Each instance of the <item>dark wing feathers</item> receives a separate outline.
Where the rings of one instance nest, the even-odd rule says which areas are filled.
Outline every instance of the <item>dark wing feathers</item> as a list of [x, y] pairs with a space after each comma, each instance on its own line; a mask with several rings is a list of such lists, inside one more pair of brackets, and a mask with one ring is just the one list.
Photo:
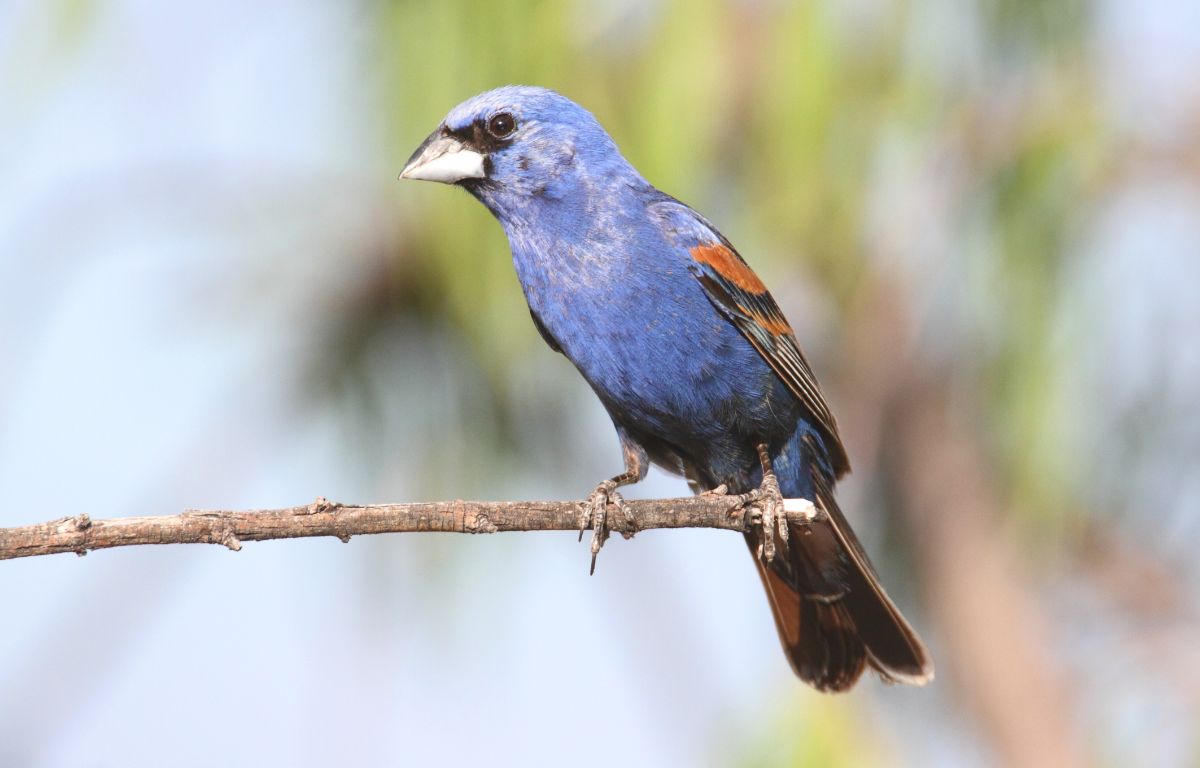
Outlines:
[[[751, 282], [743, 275], [754, 274], [732, 247], [722, 243], [714, 246], [698, 246], [691, 249], [694, 262], [693, 270], [711, 300], [736, 326], [811, 414], [822, 432], [835, 476], [840, 477], [850, 470], [848, 457], [842, 444], [835, 419], [821, 392], [817, 379], [795, 340], [794, 334], [775, 301], [764, 287], [760, 292], [752, 289], [762, 285], [756, 278]], [[717, 247], [737, 259], [736, 273], [730, 269], [728, 259], [715, 259], [708, 256]]]
[[[821, 690], [838, 691], [850, 688], [868, 664], [888, 680], [922, 684], [933, 677], [933, 667], [923, 646], [881, 586], [867, 556], [833, 498], [832, 481], [850, 469], [835, 420], [784, 316], [764, 285], [727, 240], [701, 216], [674, 199], [663, 195], [649, 206], [667, 238], [691, 256], [689, 266], [712, 304], [734, 324], [807, 410], [820, 433], [834, 476], [814, 463], [810, 468], [815, 494], [814, 502], [825, 514], [808, 529], [791, 528], [790, 546], [777, 539], [776, 546], [791, 550], [791, 556], [766, 563], [755, 556], [786, 654], [797, 675]], [[758, 536], [746, 535], [752, 555], [757, 550]], [[810, 452], [819, 455], [814, 435], [808, 437]], [[831, 574], [830, 563], [839, 564]]]
[[764, 285], [733, 247], [705, 218], [681, 202], [655, 190], [655, 198], [648, 204], [648, 210], [667, 238], [691, 257], [690, 267], [715, 307], [732, 321], [811, 415], [822, 435], [836, 479], [849, 471], [850, 465], [833, 415], [821, 392], [816, 377], [796, 342], [792, 329]]

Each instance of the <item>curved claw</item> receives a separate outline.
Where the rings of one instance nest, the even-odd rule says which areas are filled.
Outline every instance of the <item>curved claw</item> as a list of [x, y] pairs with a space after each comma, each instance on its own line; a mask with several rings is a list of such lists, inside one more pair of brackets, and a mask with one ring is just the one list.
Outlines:
[[617, 483], [613, 480], [608, 480], [601, 483], [581, 505], [580, 531], [579, 538], [581, 542], [584, 531], [591, 527], [593, 534], [590, 546], [591, 556], [589, 575], [594, 574], [597, 555], [607, 540], [610, 532], [607, 522], [607, 507], [610, 502], [619, 509], [625, 517], [627, 522], [632, 523], [633, 519], [632, 511], [627, 507], [622, 496], [616, 492]]

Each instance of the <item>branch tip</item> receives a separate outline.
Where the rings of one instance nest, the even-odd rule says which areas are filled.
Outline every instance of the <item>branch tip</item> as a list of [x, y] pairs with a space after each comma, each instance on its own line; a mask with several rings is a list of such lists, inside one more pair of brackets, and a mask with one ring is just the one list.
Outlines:
[[783, 507], [789, 521], [796, 524], [806, 525], [817, 519], [819, 511], [813, 503], [806, 499], [784, 499]]

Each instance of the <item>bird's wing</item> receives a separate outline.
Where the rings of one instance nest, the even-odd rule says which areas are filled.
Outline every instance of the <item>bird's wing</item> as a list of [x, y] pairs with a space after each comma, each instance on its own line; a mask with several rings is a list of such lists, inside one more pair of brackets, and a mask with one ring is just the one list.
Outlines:
[[842, 444], [836, 421], [821, 391], [815, 375], [797, 344], [793, 331], [766, 287], [728, 241], [703, 217], [679, 201], [666, 196], [650, 205], [651, 213], [671, 241], [685, 250], [690, 258], [689, 268], [699, 281], [713, 305], [735, 325], [809, 412], [823, 434], [835, 477], [839, 477], [850, 470], [848, 457]]

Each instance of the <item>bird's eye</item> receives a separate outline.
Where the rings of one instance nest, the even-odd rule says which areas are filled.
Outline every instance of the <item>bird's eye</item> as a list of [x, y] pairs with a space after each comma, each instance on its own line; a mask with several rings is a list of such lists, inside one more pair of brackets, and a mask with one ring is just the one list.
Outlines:
[[487, 127], [489, 133], [496, 138], [502, 139], [507, 137], [515, 131], [516, 127], [516, 122], [512, 115], [508, 113], [502, 113], [492, 116], [488, 122]]

